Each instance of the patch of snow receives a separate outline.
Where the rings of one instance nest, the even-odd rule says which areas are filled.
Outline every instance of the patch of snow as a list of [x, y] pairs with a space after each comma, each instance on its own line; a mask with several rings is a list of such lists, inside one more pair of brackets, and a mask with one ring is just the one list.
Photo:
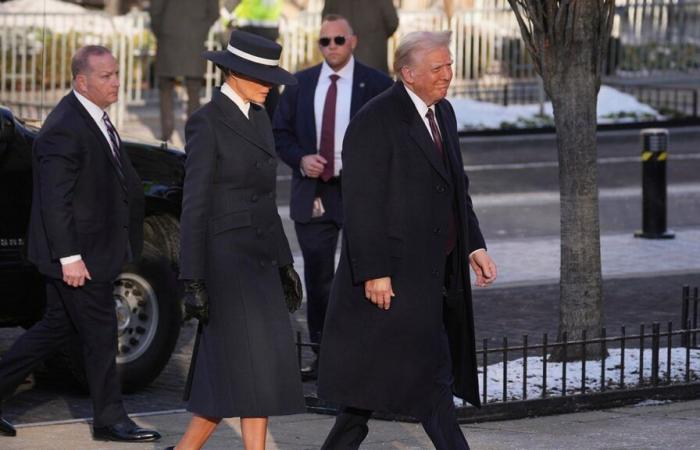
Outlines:
[[[551, 124], [553, 119], [553, 110], [551, 102], [544, 103], [544, 117], [540, 116], [540, 104], [516, 105], [503, 106], [498, 104], [478, 101], [467, 98], [450, 98], [450, 102], [454, 108], [459, 130], [470, 129], [499, 129], [504, 125], [521, 128], [533, 123], [542, 125]], [[598, 123], [613, 123], [634, 121], [641, 117], [658, 119], [663, 118], [656, 110], [645, 104], [640, 102], [633, 96], [619, 91], [608, 86], [601, 86], [597, 103], [597, 109]]]
[[[601, 392], [601, 361], [586, 361], [584, 375], [581, 361], [566, 362], [566, 383], [563, 387], [563, 364], [559, 362], [547, 362], [546, 396], [560, 396], [564, 388], [567, 395], [580, 394], [582, 381], [585, 375], [585, 393]], [[531, 356], [527, 358], [527, 371], [524, 375], [524, 358], [507, 361], [506, 397], [508, 401], [523, 399], [523, 377], [526, 381], [525, 389], [527, 399], [541, 398], [543, 393], [543, 358]], [[608, 348], [609, 355], [605, 360], [605, 370], [604, 383], [607, 390], [620, 389], [621, 365], [621, 352], [619, 348]], [[487, 402], [503, 401], [503, 362], [487, 365]], [[633, 386], [639, 384], [640, 349], [626, 348], [624, 358], [624, 386]], [[685, 378], [686, 348], [671, 348], [671, 368], [669, 376], [671, 382], [683, 382]], [[690, 380], [700, 379], [700, 350], [691, 349], [689, 354], [690, 370]], [[668, 354], [666, 347], [659, 349], [659, 383], [666, 383]], [[643, 383], [650, 384], [652, 353], [651, 349], [645, 349], [642, 356], [643, 366]], [[479, 367], [479, 393], [483, 396], [483, 368]], [[455, 404], [462, 405], [463, 401], [455, 396]]]
[[648, 400], [644, 400], [632, 406], [635, 407], [641, 407], [654, 406], [667, 404], [672, 403], [674, 403], [670, 400], [656, 400], [650, 399]]

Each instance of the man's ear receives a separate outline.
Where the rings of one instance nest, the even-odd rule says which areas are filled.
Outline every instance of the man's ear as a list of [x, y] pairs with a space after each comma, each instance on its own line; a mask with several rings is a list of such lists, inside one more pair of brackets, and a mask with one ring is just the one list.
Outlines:
[[78, 74], [74, 79], [74, 86], [78, 92], [85, 92], [87, 87], [86, 75], [82, 74]]
[[354, 51], [357, 45], [358, 41], [358, 40], [357, 36], [353, 34], [349, 38], [350, 44], [353, 51]]
[[413, 84], [414, 81], [413, 72], [408, 66], [404, 66], [399, 70], [401, 71], [402, 79], [408, 84]]

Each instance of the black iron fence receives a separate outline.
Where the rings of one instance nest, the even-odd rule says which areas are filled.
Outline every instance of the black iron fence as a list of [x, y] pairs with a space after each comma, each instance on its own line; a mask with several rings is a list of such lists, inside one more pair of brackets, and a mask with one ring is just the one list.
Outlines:
[[[697, 286], [692, 289], [692, 297], [691, 294], [691, 287], [686, 285], [682, 290], [681, 313], [681, 319], [682, 323], [688, 324], [688, 328], [692, 327], [694, 329], [698, 329], [698, 307], [700, 302], [699, 289]], [[700, 348], [698, 345], [697, 332], [693, 332], [690, 336], [682, 336], [682, 345], [691, 348], [696, 349]]]

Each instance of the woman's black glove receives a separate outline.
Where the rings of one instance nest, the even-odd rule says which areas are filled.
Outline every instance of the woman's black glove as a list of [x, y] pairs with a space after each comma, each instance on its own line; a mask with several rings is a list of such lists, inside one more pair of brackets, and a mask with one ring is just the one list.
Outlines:
[[279, 268], [280, 275], [285, 299], [285, 302], [290, 313], [292, 313], [299, 309], [302, 303], [303, 293], [300, 277], [294, 269], [292, 264], [287, 265]]
[[184, 301], [184, 308], [185, 312], [184, 317], [185, 321], [194, 318], [198, 319], [203, 324], [207, 324], [208, 320], [208, 308], [209, 300], [207, 290], [203, 280], [185, 280]]

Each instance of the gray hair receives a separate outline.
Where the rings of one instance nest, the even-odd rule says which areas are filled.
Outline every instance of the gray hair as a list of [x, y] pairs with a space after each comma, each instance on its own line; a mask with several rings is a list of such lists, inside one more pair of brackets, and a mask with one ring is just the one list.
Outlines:
[[101, 56], [105, 54], [111, 54], [111, 51], [106, 47], [98, 45], [87, 45], [78, 49], [74, 55], [71, 62], [71, 73], [74, 80], [78, 75], [87, 73], [90, 69], [89, 60], [90, 56]]
[[415, 55], [420, 52], [429, 51], [441, 48], [449, 48], [451, 37], [451, 31], [432, 32], [424, 31], [418, 31], [409, 33], [403, 37], [395, 51], [393, 68], [396, 75], [402, 80], [401, 69], [406, 66], [410, 66], [414, 63]]

